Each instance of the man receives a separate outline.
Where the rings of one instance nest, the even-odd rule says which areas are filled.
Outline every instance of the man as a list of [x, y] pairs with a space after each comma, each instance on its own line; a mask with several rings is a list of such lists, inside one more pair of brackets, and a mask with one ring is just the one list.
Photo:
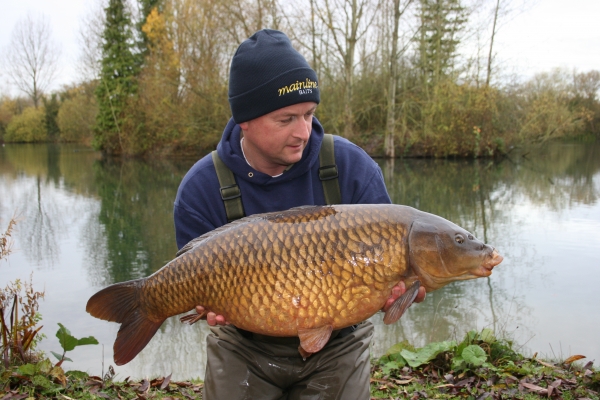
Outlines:
[[[272, 30], [261, 30], [242, 43], [233, 57], [230, 70], [229, 99], [233, 117], [226, 126], [217, 150], [218, 156], [233, 173], [240, 190], [245, 215], [282, 210], [304, 205], [326, 205], [325, 194], [319, 175], [319, 153], [324, 134], [322, 126], [314, 116], [320, 97], [317, 77], [306, 61], [293, 47], [285, 34]], [[369, 321], [335, 332], [325, 348], [304, 360], [298, 352], [299, 338], [278, 338], [258, 335], [227, 325], [223, 317], [206, 310], [208, 322], [212, 332], [207, 339], [207, 365], [203, 399], [368, 399], [370, 370], [369, 347], [373, 333], [373, 326]], [[193, 239], [228, 222], [213, 159], [210, 155], [197, 162], [182, 180], [175, 202], [174, 214], [178, 248]], [[343, 138], [335, 137], [334, 148], [342, 203], [353, 204], [390, 203], [381, 171], [375, 162], [361, 149]], [[392, 292], [384, 309], [405, 291], [401, 282]], [[422, 289], [416, 301], [422, 301], [426, 293]], [[200, 304], [197, 309], [200, 314], [205, 311]]]

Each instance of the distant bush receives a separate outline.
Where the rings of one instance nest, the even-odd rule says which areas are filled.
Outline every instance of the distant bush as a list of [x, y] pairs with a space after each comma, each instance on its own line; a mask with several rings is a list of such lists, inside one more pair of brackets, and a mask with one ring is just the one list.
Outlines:
[[45, 120], [45, 112], [43, 108], [35, 108], [31, 107], [25, 109], [21, 114], [14, 116], [6, 128], [6, 132], [3, 138], [5, 142], [43, 142], [47, 140], [47, 132]]
[[20, 114], [25, 107], [28, 100], [21, 98], [12, 99], [6, 96], [2, 96], [0, 99], [0, 140], [2, 140], [8, 126], [12, 119], [15, 115]]
[[89, 143], [93, 136], [93, 128], [98, 108], [94, 97], [91, 97], [83, 93], [79, 93], [73, 97], [63, 101], [58, 112], [57, 122], [60, 132], [60, 140], [64, 142], [72, 142]]

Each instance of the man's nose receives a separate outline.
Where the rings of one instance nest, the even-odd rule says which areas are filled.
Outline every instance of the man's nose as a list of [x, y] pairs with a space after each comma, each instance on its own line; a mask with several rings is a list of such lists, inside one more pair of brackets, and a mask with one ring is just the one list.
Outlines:
[[306, 142], [310, 136], [312, 129], [312, 118], [309, 122], [303, 118], [298, 118], [294, 125], [294, 130], [293, 135], [298, 138], [300, 138]]

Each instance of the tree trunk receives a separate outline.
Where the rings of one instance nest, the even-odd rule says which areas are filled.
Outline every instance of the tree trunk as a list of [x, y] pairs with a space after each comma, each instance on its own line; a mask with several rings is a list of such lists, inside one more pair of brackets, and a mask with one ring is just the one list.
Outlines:
[[394, 0], [394, 25], [392, 39], [392, 48], [390, 56], [390, 63], [387, 95], [387, 109], [386, 128], [384, 142], [384, 153], [386, 158], [395, 158], [395, 145], [394, 141], [395, 129], [395, 102], [396, 98], [398, 50], [398, 40], [399, 20], [401, 15], [400, 8], [400, 0]]
[[491, 78], [492, 60], [493, 56], [493, 47], [496, 31], [497, 21], [499, 10], [500, 4], [500, 0], [497, 0], [494, 15], [492, 31], [491, 35], [487, 66], [486, 83], [486, 87], [489, 87], [490, 82]]

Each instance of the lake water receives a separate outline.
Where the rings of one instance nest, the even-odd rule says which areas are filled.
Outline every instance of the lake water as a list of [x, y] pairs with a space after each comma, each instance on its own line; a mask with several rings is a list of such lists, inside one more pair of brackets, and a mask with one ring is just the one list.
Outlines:
[[[538, 352], [541, 357], [564, 358], [578, 353], [593, 361], [600, 359], [600, 143], [571, 144], [557, 143], [501, 161], [483, 160], [410, 160], [380, 161], [393, 201], [443, 216], [471, 231], [478, 237], [496, 247], [505, 258], [489, 278], [454, 283], [429, 295], [423, 303], [412, 306], [399, 323], [385, 327], [379, 314], [372, 318], [377, 330], [372, 351], [377, 357], [396, 342], [406, 339], [418, 347], [435, 340], [461, 339], [468, 330], [490, 328], [503, 337], [513, 339], [517, 349], [529, 355]], [[43, 351], [62, 351], [55, 335], [59, 321], [76, 337], [95, 336], [102, 345], [79, 347], [66, 355], [74, 361], [63, 366], [99, 375], [112, 364], [112, 347], [119, 325], [95, 319], [84, 311], [88, 297], [107, 284], [147, 276], [164, 265], [176, 252], [171, 209], [179, 182], [194, 160], [149, 162], [105, 159], [91, 149], [70, 145], [11, 145], [0, 147], [0, 229], [4, 231], [11, 217], [17, 217], [12, 256], [0, 262], [0, 287], [5, 287], [8, 282], [32, 276], [34, 288], [47, 292], [40, 308], [46, 337], [39, 346]], [[142, 353], [129, 364], [115, 368], [118, 379], [173, 375], [173, 379], [204, 377], [206, 324], [182, 325], [174, 317], [166, 322]]]

